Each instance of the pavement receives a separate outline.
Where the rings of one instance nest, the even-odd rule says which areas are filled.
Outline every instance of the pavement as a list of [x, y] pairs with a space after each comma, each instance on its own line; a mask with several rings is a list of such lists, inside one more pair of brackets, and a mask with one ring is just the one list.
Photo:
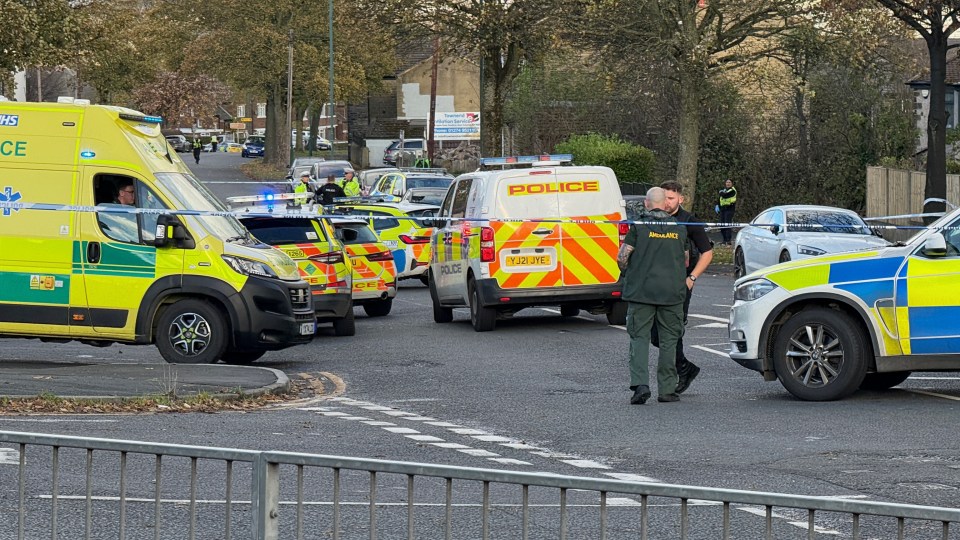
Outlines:
[[253, 396], [289, 390], [290, 382], [285, 373], [275, 369], [252, 366], [238, 366], [218, 364], [137, 364], [71, 363], [48, 361], [21, 361], [10, 360], [0, 362], [0, 397], [21, 398], [50, 395], [62, 398], [109, 400], [119, 400], [154, 395], [174, 395], [188, 397], [203, 393], [220, 397]]

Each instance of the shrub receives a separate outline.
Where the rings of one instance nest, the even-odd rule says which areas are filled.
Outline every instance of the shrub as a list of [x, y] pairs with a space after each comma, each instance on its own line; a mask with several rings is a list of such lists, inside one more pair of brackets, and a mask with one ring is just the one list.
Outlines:
[[576, 165], [594, 165], [610, 167], [614, 172], [621, 183], [656, 184], [654, 177], [654, 169], [655, 159], [653, 151], [644, 147], [626, 142], [614, 135], [607, 136], [595, 133], [591, 133], [583, 135], [573, 135], [556, 145], [556, 152], [572, 154]]

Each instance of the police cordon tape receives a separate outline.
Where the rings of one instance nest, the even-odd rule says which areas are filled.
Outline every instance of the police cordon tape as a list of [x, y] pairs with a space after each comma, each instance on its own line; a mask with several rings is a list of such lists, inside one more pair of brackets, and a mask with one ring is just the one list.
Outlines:
[[[96, 206], [0, 201], [0, 219], [23, 210], [120, 214], [165, 215], [225, 217], [237, 218], [256, 217], [322, 218], [331, 219], [360, 218], [367, 220], [387, 219], [395, 220], [398, 216], [378, 216], [361, 214], [320, 212], [279, 204], [262, 211], [235, 211], [137, 208], [121, 205]], [[494, 218], [454, 217], [436, 218], [432, 216], [409, 216], [414, 220], [439, 219], [443, 221], [466, 222], [607, 224], [702, 226], [710, 229], [783, 226], [781, 224], [749, 223], [697, 222], [614, 220], [549, 218]], [[806, 230], [810, 232], [848, 228], [863, 229], [863, 224], [814, 224], [792, 225], [795, 230]], [[925, 229], [952, 230], [960, 229], [960, 226], [900, 225], [866, 225], [873, 230]], [[930, 217], [942, 217], [944, 213], [927, 213], [867, 218], [866, 221]], [[292, 197], [280, 197], [281, 201]]]

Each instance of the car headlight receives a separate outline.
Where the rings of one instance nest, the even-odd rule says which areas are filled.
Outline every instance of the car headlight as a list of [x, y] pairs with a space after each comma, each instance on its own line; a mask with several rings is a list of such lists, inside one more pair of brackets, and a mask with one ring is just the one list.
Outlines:
[[803, 255], [812, 256], [816, 256], [821, 255], [826, 253], [826, 250], [821, 249], [809, 246], [799, 245], [797, 247], [799, 254]]
[[236, 272], [243, 275], [258, 276], [262, 277], [277, 278], [277, 274], [266, 264], [262, 262], [228, 255], [222, 255], [223, 260]]
[[777, 285], [766, 279], [756, 279], [744, 283], [735, 288], [734, 295], [734, 300], [749, 302], [760, 298], [777, 288]]

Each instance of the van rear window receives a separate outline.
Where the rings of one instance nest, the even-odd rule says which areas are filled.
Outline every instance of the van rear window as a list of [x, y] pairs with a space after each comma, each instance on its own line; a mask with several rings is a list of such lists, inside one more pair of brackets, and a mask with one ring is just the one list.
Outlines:
[[285, 218], [281, 219], [271, 218], [249, 218], [241, 221], [245, 227], [259, 240], [270, 245], [278, 245], [323, 242], [327, 240], [321, 230], [319, 234], [312, 220], [303, 218]]

